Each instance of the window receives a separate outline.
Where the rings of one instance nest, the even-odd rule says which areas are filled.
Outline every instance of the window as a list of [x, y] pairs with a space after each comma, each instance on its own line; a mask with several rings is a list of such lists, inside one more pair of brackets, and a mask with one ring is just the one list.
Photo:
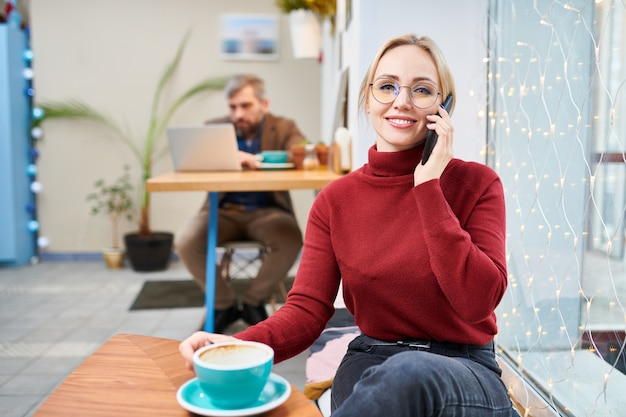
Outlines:
[[[621, 415], [626, 407], [626, 361], [625, 344], [626, 316], [626, 263], [625, 244], [626, 190], [626, 31], [626, 3], [619, 1], [490, 0], [489, 47], [488, 162], [502, 177], [507, 203], [507, 247], [509, 274], [509, 289], [497, 311], [499, 327], [498, 341], [502, 357], [521, 373], [550, 404], [562, 414], [576, 416]], [[538, 410], [530, 410], [530, 415], [539, 415]]]

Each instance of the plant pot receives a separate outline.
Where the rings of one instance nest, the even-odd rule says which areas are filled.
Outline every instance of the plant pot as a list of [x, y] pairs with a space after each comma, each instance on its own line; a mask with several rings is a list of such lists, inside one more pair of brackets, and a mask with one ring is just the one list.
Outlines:
[[157, 271], [165, 270], [168, 268], [172, 252], [174, 234], [167, 232], [155, 232], [146, 236], [141, 236], [136, 233], [129, 233], [124, 236], [127, 256], [133, 269], [140, 272]]
[[321, 143], [319, 144], [318, 144], [316, 148], [318, 159], [320, 164], [320, 168], [324, 168], [325, 169], [328, 167], [329, 163], [329, 146]]
[[107, 248], [103, 250], [103, 257], [108, 268], [111, 269], [121, 269], [123, 266], [125, 253], [123, 249], [117, 248]]
[[309, 10], [299, 9], [289, 12], [289, 22], [292, 45], [293, 55], [295, 59], [310, 58], [318, 58], [321, 50], [321, 25], [319, 20], [315, 13]]

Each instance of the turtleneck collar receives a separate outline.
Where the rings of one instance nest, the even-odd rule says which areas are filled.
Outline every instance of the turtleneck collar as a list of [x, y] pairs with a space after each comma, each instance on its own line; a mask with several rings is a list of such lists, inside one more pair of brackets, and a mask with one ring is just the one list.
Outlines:
[[423, 145], [403, 151], [393, 152], [378, 152], [375, 144], [368, 150], [368, 163], [366, 166], [366, 170], [373, 175], [378, 176], [387, 177], [407, 175], [413, 174], [415, 168], [421, 159], [423, 151]]

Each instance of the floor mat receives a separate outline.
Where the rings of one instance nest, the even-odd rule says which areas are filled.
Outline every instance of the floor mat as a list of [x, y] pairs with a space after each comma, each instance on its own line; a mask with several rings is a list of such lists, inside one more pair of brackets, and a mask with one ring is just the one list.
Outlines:
[[195, 307], [200, 307], [204, 305], [204, 293], [195, 281], [191, 280], [158, 280], [156, 281], [146, 281], [138, 295], [131, 306], [129, 310]]

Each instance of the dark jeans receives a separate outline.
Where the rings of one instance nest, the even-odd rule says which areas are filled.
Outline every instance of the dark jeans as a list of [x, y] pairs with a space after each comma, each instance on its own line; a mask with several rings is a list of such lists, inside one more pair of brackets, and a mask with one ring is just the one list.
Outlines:
[[492, 343], [486, 346], [417, 342], [412, 346], [379, 341], [360, 335], [352, 341], [339, 367], [332, 386], [332, 417], [361, 416], [410, 417], [431, 416], [480, 417], [487, 416], [510, 417], [519, 415], [514, 411], [506, 388], [500, 377], [501, 372], [496, 362]]

